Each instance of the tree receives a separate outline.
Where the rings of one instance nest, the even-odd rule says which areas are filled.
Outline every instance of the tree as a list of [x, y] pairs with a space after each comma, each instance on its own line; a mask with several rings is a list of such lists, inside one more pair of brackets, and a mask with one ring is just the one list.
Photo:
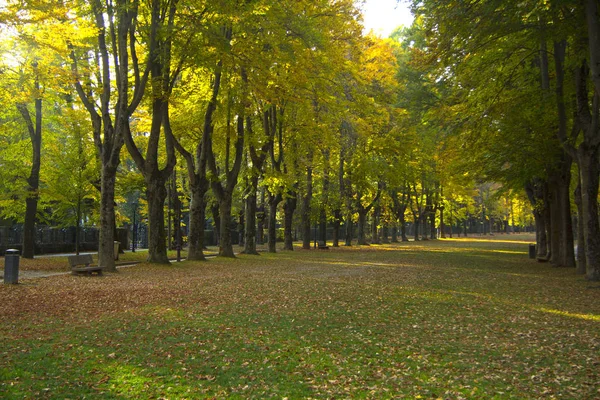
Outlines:
[[[119, 0], [115, 6], [107, 6], [98, 0], [92, 0], [88, 7], [70, 11], [69, 15], [77, 14], [76, 24], [88, 22], [96, 29], [96, 40], [87, 47], [82, 43], [69, 43], [71, 50], [71, 67], [78, 96], [90, 116], [96, 150], [101, 167], [100, 234], [98, 257], [98, 263], [109, 271], [116, 271], [114, 260], [115, 192], [115, 184], [117, 169], [120, 162], [120, 150], [124, 143], [124, 138], [129, 130], [130, 119], [142, 100], [150, 71], [151, 57], [148, 57], [148, 65], [141, 73], [136, 44], [142, 31], [138, 22], [139, 4]], [[154, 45], [159, 19], [159, 0], [153, 0], [151, 4], [148, 54], [154, 54]], [[134, 77], [133, 88], [131, 88], [130, 75]]]

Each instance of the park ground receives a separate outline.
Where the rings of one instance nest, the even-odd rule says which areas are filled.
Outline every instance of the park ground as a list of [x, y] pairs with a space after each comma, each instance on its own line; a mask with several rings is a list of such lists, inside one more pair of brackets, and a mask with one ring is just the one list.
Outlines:
[[[23, 279], [19, 285], [0, 285], [0, 398], [192, 399], [197, 398], [302, 398], [581, 399], [600, 399], [600, 284], [588, 282], [570, 269], [554, 268], [527, 258], [531, 236], [501, 235], [495, 236], [306, 251], [287, 252], [159, 266], [144, 263], [99, 277], [61, 275], [36, 279]], [[66, 269], [66, 258], [37, 259], [23, 269]]]

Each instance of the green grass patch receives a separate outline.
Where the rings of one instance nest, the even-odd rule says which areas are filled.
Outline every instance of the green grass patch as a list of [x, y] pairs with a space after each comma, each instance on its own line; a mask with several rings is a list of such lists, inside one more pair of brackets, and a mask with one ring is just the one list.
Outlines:
[[463, 239], [312, 251], [283, 252], [196, 263], [186, 262], [171, 266], [155, 266], [144, 264], [102, 277], [59, 276], [0, 288], [2, 324], [0, 328], [0, 397], [5, 398], [278, 398], [519, 398], [600, 398], [600, 289], [569, 270], [555, 268], [527, 259], [527, 243], [505, 240], [481, 241]]

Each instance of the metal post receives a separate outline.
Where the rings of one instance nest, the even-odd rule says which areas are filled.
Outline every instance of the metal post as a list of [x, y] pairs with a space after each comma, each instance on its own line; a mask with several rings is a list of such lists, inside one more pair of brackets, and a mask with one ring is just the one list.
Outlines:
[[5, 284], [18, 284], [19, 266], [19, 250], [13, 249], [8, 249], [5, 253], [4, 281]]

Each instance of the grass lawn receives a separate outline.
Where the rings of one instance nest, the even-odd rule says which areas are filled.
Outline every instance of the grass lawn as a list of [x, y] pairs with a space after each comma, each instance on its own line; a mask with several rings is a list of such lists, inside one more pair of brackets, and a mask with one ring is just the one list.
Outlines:
[[497, 236], [490, 240], [475, 238], [321, 250], [285, 252], [162, 266], [143, 264], [101, 277], [63, 276], [23, 281], [18, 285], [0, 285], [0, 398], [101, 398], [105, 399], [152, 398], [397, 398], [488, 399], [493, 398], [600, 399], [600, 284], [587, 282], [571, 270], [556, 268], [527, 259], [527, 242], [512, 236]]

